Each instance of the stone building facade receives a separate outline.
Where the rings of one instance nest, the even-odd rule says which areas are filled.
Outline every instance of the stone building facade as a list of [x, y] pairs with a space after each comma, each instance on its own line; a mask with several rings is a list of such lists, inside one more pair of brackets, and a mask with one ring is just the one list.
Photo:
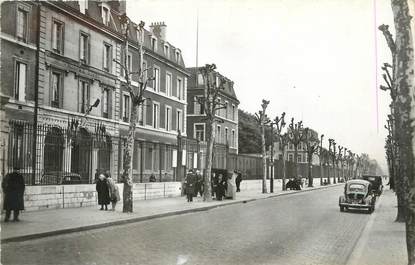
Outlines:
[[[126, 12], [125, 1], [54, 1], [28, 2], [12, 1], [2, 3], [1, 31], [1, 65], [2, 99], [5, 98], [4, 121], [13, 121], [13, 133], [8, 136], [9, 152], [5, 156], [6, 171], [17, 165], [30, 175], [31, 162], [36, 161], [35, 184], [41, 184], [48, 172], [69, 172], [79, 174], [83, 183], [93, 183], [96, 172], [108, 171], [117, 178], [122, 170], [123, 143], [127, 133], [131, 110], [131, 100], [124, 88], [125, 78], [117, 61], [122, 61], [123, 36], [121, 32], [120, 15]], [[174, 178], [172, 159], [179, 130], [186, 137], [186, 89], [188, 76], [180, 51], [165, 39], [166, 26], [162, 23], [154, 23], [145, 34], [145, 53], [143, 67], [150, 69], [147, 74], [155, 77], [155, 81], [149, 85], [145, 93], [146, 102], [139, 112], [133, 161], [134, 180], [145, 182], [151, 174], [159, 176], [161, 181]], [[137, 35], [132, 27], [130, 31], [128, 62], [133, 71], [139, 68]], [[36, 160], [33, 160], [32, 142], [35, 102], [35, 91], [38, 91]], [[133, 85], [137, 85], [137, 78], [132, 74]]]

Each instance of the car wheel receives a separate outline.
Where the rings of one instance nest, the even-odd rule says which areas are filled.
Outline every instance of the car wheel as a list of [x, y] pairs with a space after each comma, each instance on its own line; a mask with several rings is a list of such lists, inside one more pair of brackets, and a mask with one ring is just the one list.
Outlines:
[[344, 212], [344, 206], [340, 206], [340, 212]]

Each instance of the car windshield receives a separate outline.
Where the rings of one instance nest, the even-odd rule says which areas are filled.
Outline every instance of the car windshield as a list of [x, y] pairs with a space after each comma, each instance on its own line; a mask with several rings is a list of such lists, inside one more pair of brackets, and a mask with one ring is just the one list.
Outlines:
[[365, 192], [365, 186], [362, 184], [350, 184], [349, 187], [349, 191], [352, 192]]

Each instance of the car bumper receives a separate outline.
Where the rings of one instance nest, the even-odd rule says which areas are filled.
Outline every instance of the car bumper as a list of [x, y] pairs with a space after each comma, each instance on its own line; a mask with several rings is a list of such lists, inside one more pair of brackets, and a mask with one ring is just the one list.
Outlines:
[[367, 209], [371, 208], [371, 205], [363, 204], [357, 204], [349, 203], [343, 202], [345, 203], [339, 203], [339, 207], [340, 206], [351, 208], [367, 208]]

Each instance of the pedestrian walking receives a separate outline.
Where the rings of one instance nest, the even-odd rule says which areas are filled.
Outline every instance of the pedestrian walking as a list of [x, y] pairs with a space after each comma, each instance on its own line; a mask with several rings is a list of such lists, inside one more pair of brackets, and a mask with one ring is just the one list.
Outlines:
[[227, 187], [226, 190], [225, 197], [228, 198], [232, 199], [236, 199], [236, 175], [238, 175], [234, 172], [229, 172], [227, 179], [226, 186]]
[[236, 188], [237, 188], [236, 192], [240, 192], [240, 184], [242, 181], [242, 173], [237, 171], [235, 171], [237, 174], [236, 181], [235, 179], [236, 184]]
[[100, 175], [100, 172], [98, 168], [97, 168], [95, 173], [94, 176], [94, 182], [96, 183], [97, 182]]
[[216, 189], [216, 196], [217, 200], [221, 201], [225, 195], [226, 185], [226, 176], [219, 174], [218, 177], [218, 181]]
[[107, 183], [107, 180], [104, 174], [100, 174], [96, 183], [96, 190], [98, 194], [98, 203], [101, 207], [100, 210], [104, 210], [104, 206], [105, 206], [105, 210], [108, 210], [107, 206], [110, 202], [110, 198], [109, 187]]
[[189, 171], [186, 177], [185, 183], [187, 199], [188, 202], [192, 202], [193, 200], [194, 195], [195, 191], [195, 177], [193, 173], [193, 172]]
[[112, 207], [111, 211], [115, 211], [115, 208], [117, 203], [120, 199], [119, 191], [118, 187], [115, 183], [115, 182], [111, 177], [111, 175], [107, 175], [107, 183], [109, 191], [110, 199], [112, 206]]
[[4, 200], [3, 209], [6, 211], [5, 222], [9, 221], [12, 210], [13, 212], [13, 221], [19, 221], [19, 214], [20, 210], [24, 210], [24, 199], [23, 197], [25, 189], [24, 178], [20, 173], [20, 169], [17, 167], [15, 167], [12, 173], [7, 174], [4, 178], [2, 184], [2, 188], [4, 195]]
[[199, 171], [196, 171], [196, 188], [195, 195], [196, 197], [199, 193], [202, 198], [203, 194], [203, 178]]

